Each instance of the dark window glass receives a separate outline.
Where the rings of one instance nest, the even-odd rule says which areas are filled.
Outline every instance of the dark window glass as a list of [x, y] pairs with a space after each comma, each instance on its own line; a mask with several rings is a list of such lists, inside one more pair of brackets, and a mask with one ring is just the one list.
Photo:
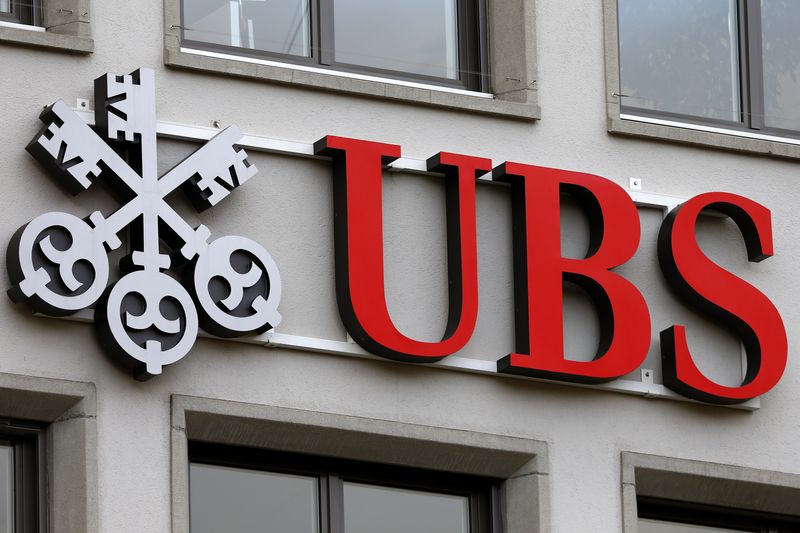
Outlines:
[[334, 14], [335, 58], [337, 62], [457, 80], [459, 76], [457, 9], [457, 0], [405, 0], [401, 2], [382, 2], [374, 0], [334, 0]]
[[638, 533], [740, 533], [748, 530], [722, 528], [709, 526], [702, 526], [657, 520], [645, 519], [640, 518], [638, 522]]
[[14, 531], [14, 459], [13, 446], [10, 441], [0, 440], [0, 533], [9, 533]]
[[756, 533], [795, 533], [800, 531], [800, 517], [787, 516], [742, 509], [722, 507], [670, 500], [665, 500], [641, 496], [637, 498], [638, 516], [638, 533], [739, 533], [743, 532]]
[[306, 57], [311, 55], [311, 28], [309, 0], [190, 0], [183, 3], [184, 35], [186, 39], [221, 45]]
[[761, 0], [763, 40], [762, 44], [764, 81], [765, 121], [766, 126], [780, 129], [800, 131], [800, 2], [796, 0]]
[[44, 490], [43, 458], [44, 446], [43, 442], [44, 428], [36, 423], [0, 420], [0, 533], [41, 533], [46, 531], [44, 502], [46, 501]]
[[190, 469], [191, 525], [193, 533], [315, 533], [319, 531], [318, 488], [317, 478], [311, 477], [201, 464], [192, 464]]
[[739, 121], [741, 116], [739, 86], [739, 70], [737, 4], [736, 0], [619, 0], [619, 23], [621, 86], [625, 104], [638, 108], [729, 121]]
[[482, 66], [485, 62], [481, 0], [410, 0], [396, 1], [374, 0], [182, 0], [182, 28], [185, 46], [201, 49], [324, 67], [335, 70], [436, 84], [461, 89], [482, 90], [486, 84]]
[[189, 442], [190, 477], [190, 512], [192, 533], [406, 533], [501, 533], [494, 526], [493, 499], [498, 481], [479, 477], [267, 450]]
[[346, 482], [344, 482], [344, 514], [345, 532], [350, 533], [374, 533], [378, 531], [382, 533], [433, 532], [440, 533], [469, 533], [469, 498], [463, 495], [453, 495]]

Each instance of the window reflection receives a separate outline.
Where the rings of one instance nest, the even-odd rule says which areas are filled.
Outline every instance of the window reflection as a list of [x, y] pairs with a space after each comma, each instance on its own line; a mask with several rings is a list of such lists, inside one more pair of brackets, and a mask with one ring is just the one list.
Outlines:
[[190, 516], [192, 533], [319, 533], [318, 487], [316, 478], [294, 475], [192, 463], [190, 467]]
[[334, 18], [335, 54], [337, 62], [458, 80], [458, 37], [456, 7], [456, 0], [405, 0], [401, 2], [380, 2], [373, 0], [335, 0], [334, 5]]
[[311, 48], [310, 0], [183, 0], [184, 34], [185, 39], [209, 43], [297, 56], [309, 57]]
[[740, 122], [741, 118], [739, 76], [737, 0], [619, 0], [619, 38], [622, 102], [624, 106], [711, 119]]
[[469, 533], [469, 505], [468, 498], [464, 496], [452, 495], [344, 482], [344, 503], [345, 529], [347, 533], [402, 533], [415, 532], [448, 533]]

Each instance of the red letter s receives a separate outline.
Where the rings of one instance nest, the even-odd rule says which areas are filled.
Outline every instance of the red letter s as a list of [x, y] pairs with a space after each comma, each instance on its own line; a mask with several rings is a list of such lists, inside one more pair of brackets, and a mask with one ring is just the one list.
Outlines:
[[678, 324], [660, 333], [665, 386], [695, 400], [718, 404], [733, 404], [743, 402], [767, 392], [780, 380], [787, 361], [787, 337], [781, 317], [772, 302], [754, 287], [712, 262], [702, 251], [696, 242], [695, 229], [698, 217], [703, 209], [714, 209], [732, 218], [743, 235], [750, 261], [758, 262], [773, 254], [770, 210], [744, 197], [726, 193], [707, 193], [695, 197], [676, 208], [667, 216], [660, 230], [658, 242], [658, 256], [662, 271], [674, 291], [686, 301], [729, 327], [742, 341], [746, 349], [747, 370], [741, 387], [726, 387], [711, 381], [702, 374], [694, 363], [688, 347], [684, 327]]

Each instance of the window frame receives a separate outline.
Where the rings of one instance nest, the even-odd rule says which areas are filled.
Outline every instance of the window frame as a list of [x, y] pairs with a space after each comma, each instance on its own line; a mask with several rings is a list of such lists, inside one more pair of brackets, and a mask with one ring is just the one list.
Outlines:
[[796, 517], [711, 505], [640, 496], [637, 499], [638, 517], [684, 524], [731, 529], [737, 531], [757, 533], [778, 533], [796, 531], [800, 528], [800, 517]]
[[344, 482], [355, 482], [373, 486], [412, 490], [467, 497], [469, 503], [470, 533], [502, 533], [499, 517], [499, 487], [502, 480], [441, 471], [334, 458], [298, 453], [194, 441], [188, 441], [188, 463], [237, 468], [249, 470], [313, 477], [317, 479], [320, 533], [345, 533], [344, 522]]
[[486, 39], [486, 0], [456, 0], [458, 61], [459, 79], [451, 79], [335, 61], [335, 45], [334, 18], [335, 0], [309, 0], [311, 29], [310, 57], [203, 42], [185, 38], [186, 28], [183, 5], [188, 0], [180, 0], [180, 33], [181, 45], [190, 48], [258, 59], [270, 59], [286, 63], [329, 69], [333, 71], [376, 76], [384, 78], [408, 81], [478, 92], [487, 92], [489, 87], [486, 69], [488, 62]]
[[0, 419], [0, 440], [8, 441], [13, 451], [13, 484], [14, 533], [43, 533], [46, 529], [46, 517], [45, 438], [44, 434], [45, 426], [40, 423], [7, 419]]
[[[646, 138], [671, 142], [792, 159], [800, 159], [800, 133], [775, 128], [755, 129], [746, 126], [744, 122], [736, 123], [677, 114], [651, 111], [624, 105], [624, 97], [621, 90], [621, 70], [620, 65], [618, 0], [603, 0], [604, 13], [607, 131], [611, 134]], [[763, 117], [763, 96], [754, 93], [763, 92], [763, 80], [745, 72], [745, 62], [761, 61], [761, 43], [748, 35], [761, 32], [754, 24], [747, 24], [748, 18], [754, 18], [750, 7], [751, 16], [739, 17], [740, 73], [740, 95], [744, 117], [759, 114]], [[759, 0], [736, 0], [740, 13], [750, 5], [760, 10]], [[760, 101], [761, 110], [749, 104], [745, 107], [744, 102]], [[759, 15], [757, 20], [759, 27], [761, 19]], [[744, 34], [748, 36], [745, 43]]]

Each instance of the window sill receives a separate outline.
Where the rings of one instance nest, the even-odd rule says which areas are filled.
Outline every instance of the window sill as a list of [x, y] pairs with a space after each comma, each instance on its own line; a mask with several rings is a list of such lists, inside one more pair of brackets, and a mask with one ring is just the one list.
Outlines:
[[94, 42], [92, 38], [84, 36], [59, 33], [57, 27], [48, 29], [35, 26], [27, 26], [19, 24], [0, 22], [0, 43], [13, 43], [28, 46], [39, 47], [71, 53], [80, 54], [91, 54], [94, 50]]
[[699, 125], [631, 115], [609, 113], [608, 128], [609, 133], [658, 139], [674, 142], [734, 151], [738, 151], [783, 158], [800, 159], [800, 140]]
[[180, 47], [179, 36], [167, 34], [165, 38], [164, 61], [167, 66], [211, 72], [291, 85], [403, 102], [524, 120], [534, 120], [539, 118], [541, 112], [535, 102], [535, 94], [526, 101], [515, 101], [499, 99], [494, 95], [369, 76], [355, 75], [311, 67], [305, 67], [271, 61], [232, 56], [225, 54], [192, 50]]

